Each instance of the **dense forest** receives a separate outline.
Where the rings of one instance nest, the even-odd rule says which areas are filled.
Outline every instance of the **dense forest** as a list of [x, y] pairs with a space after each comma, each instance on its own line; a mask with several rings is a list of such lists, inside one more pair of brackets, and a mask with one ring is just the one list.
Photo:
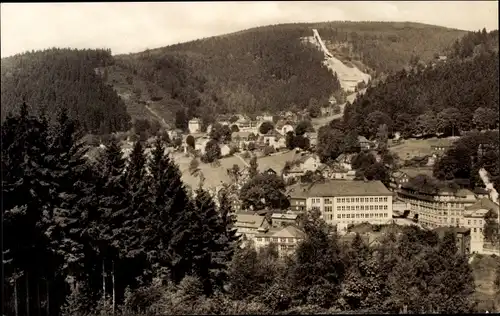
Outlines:
[[[67, 107], [69, 116], [79, 121], [84, 131], [103, 134], [128, 129], [130, 120], [123, 102], [111, 87], [105, 83], [107, 74], [105, 67], [113, 63], [113, 58], [110, 50], [91, 50], [55, 49], [29, 52], [1, 59], [1, 113], [3, 121], [9, 112], [18, 110], [17, 106], [24, 101], [37, 106], [34, 111], [46, 113], [49, 120], [55, 119], [55, 114], [63, 107]], [[103, 69], [102, 74], [95, 69]]]
[[383, 82], [374, 87], [369, 87], [365, 94], [356, 99], [353, 105], [347, 103], [344, 114], [344, 121], [359, 133], [370, 138], [375, 137], [378, 127], [382, 124], [386, 125], [390, 133], [400, 132], [402, 136], [431, 136], [440, 133], [447, 135], [458, 135], [462, 131], [468, 131], [476, 128], [480, 130], [496, 128], [498, 124], [499, 94], [499, 63], [498, 52], [490, 51], [484, 51], [472, 58], [464, 59], [453, 59], [446, 62], [427, 66], [417, 66], [409, 71], [404, 69], [390, 76]]

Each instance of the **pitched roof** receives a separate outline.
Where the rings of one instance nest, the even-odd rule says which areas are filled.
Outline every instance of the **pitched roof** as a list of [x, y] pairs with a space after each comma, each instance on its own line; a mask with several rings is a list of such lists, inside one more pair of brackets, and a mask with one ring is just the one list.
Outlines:
[[269, 230], [260, 232], [255, 236], [258, 237], [272, 237], [293, 238], [298, 238], [302, 239], [305, 237], [305, 233], [296, 227], [292, 225], [290, 225], [283, 228], [270, 228]]
[[486, 197], [484, 197], [471, 206], [465, 207], [465, 210], [470, 211], [475, 211], [483, 209], [486, 210], [495, 212], [497, 214], [499, 210], [499, 206], [490, 199]]
[[401, 168], [400, 171], [401, 172], [407, 175], [408, 177], [413, 178], [421, 174], [426, 175], [432, 177], [433, 172], [432, 168], [429, 168], [421, 167], [419, 168]]
[[296, 214], [277, 213], [276, 213], [273, 213], [271, 217], [273, 219], [286, 219], [293, 220], [297, 219], [298, 215]]
[[392, 194], [381, 181], [361, 181], [339, 180], [327, 180], [321, 183], [309, 184], [295, 184], [289, 191], [290, 197], [324, 197], [347, 196], [392, 196]]
[[257, 229], [257, 228], [261, 227], [264, 220], [264, 216], [254, 215], [252, 214], [236, 213], [236, 221], [235, 226], [238, 227], [244, 227], [253, 228]]

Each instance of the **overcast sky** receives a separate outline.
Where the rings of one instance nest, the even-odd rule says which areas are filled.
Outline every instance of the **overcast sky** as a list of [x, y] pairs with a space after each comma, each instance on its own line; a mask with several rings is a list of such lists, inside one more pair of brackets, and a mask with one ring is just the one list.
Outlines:
[[143, 51], [147, 48], [154, 48], [205, 37], [237, 31], [252, 27], [272, 24], [294, 22], [316, 22], [340, 20], [365, 21], [412, 21], [438, 25], [467, 30], [476, 30], [484, 27], [488, 30], [498, 29], [498, 1], [403, 1], [341, 2], [300, 1], [302, 2], [231, 2], [123, 3], [1, 3], [1, 56], [4, 57], [28, 50], [55, 47], [90, 48], [111, 48], [114, 54]]

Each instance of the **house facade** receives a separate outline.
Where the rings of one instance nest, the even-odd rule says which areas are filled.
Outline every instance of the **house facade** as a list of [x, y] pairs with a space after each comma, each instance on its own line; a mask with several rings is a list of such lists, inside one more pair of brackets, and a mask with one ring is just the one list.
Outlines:
[[287, 227], [271, 228], [265, 229], [267, 228], [260, 229], [258, 233], [255, 236], [255, 247], [258, 249], [267, 246], [272, 243], [277, 246], [279, 256], [281, 257], [292, 254], [296, 249], [297, 245], [304, 239], [305, 234], [301, 230], [294, 226], [285, 226]]
[[293, 225], [297, 225], [298, 214], [290, 212], [288, 213], [274, 213], [271, 215], [271, 219], [272, 227], [277, 228], [285, 227], [288, 226]]
[[[462, 220], [459, 225], [465, 228], [470, 229], [471, 241], [471, 252], [476, 253], [484, 253], [484, 248], [483, 250], [485, 244], [484, 235], [485, 215], [489, 212], [493, 212], [496, 220], [498, 218], [499, 206], [488, 198], [482, 198], [472, 205], [465, 208]], [[500, 245], [499, 250], [500, 252]]]

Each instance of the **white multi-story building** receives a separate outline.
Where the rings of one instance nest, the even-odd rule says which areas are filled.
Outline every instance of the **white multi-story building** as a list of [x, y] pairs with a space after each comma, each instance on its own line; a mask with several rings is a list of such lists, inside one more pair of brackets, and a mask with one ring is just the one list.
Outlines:
[[260, 228], [254, 238], [255, 246], [258, 249], [267, 246], [272, 243], [277, 245], [278, 253], [281, 256], [289, 255], [295, 251], [297, 246], [304, 238], [304, 232], [292, 225], [290, 226], [275, 228]]
[[463, 217], [463, 213], [466, 208], [476, 203], [476, 197], [472, 191], [465, 189], [454, 190], [446, 188], [440, 189], [433, 192], [414, 189], [407, 185], [403, 185], [398, 192], [398, 197], [405, 202], [410, 203], [410, 216], [417, 219], [425, 228], [433, 229], [438, 227], [455, 226], [460, 226], [460, 222]]
[[376, 224], [382, 224], [386, 223], [392, 219], [393, 194], [385, 186], [382, 182], [378, 181], [327, 180], [321, 183], [312, 184], [300, 184], [296, 185], [289, 190], [289, 194], [292, 200], [305, 197], [307, 211], [315, 208], [319, 209], [324, 220], [329, 224], [346, 226], [349, 224], [355, 224], [365, 222]]
[[[488, 198], [482, 198], [474, 204], [470, 206], [466, 207], [463, 213], [463, 218], [459, 221], [459, 226], [470, 229], [471, 241], [470, 252], [483, 253], [483, 248], [485, 244], [483, 231], [485, 223], [485, 215], [490, 211], [493, 213], [495, 220], [498, 218], [499, 206]], [[498, 249], [499, 254], [500, 253], [500, 249]]]

